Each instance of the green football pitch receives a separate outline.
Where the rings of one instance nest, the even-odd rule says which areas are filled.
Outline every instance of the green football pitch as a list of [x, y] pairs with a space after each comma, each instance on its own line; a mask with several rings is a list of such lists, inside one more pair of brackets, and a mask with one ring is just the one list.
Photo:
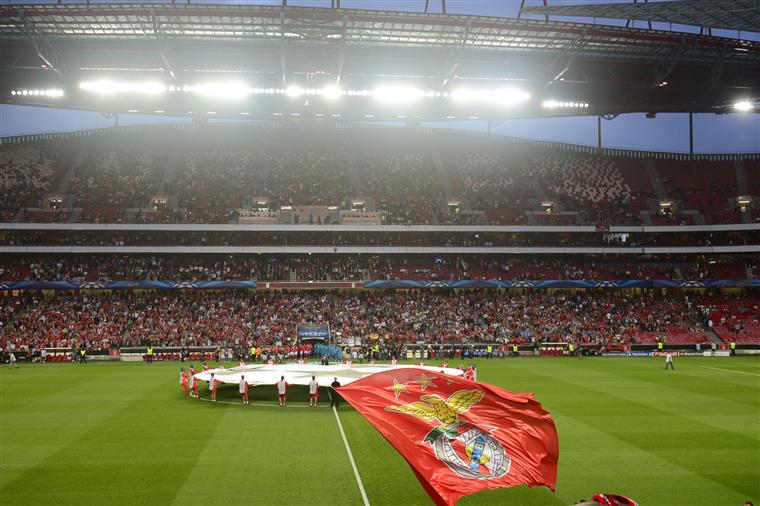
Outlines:
[[[287, 408], [272, 407], [274, 387], [258, 387], [253, 390], [255, 406], [240, 406], [235, 385], [221, 388], [218, 404], [184, 398], [178, 383], [178, 363], [134, 364], [91, 363], [86, 365], [67, 364], [3, 366], [0, 372], [0, 505], [170, 504], [362, 505], [362, 497], [333, 412], [325, 406], [308, 409], [303, 392], [296, 392]], [[528, 358], [478, 361], [479, 379], [518, 392], [532, 391], [553, 417], [559, 433], [560, 455], [556, 495], [544, 488], [521, 487], [482, 492], [462, 499], [459, 504], [568, 505], [601, 491], [628, 495], [645, 505], [743, 505], [746, 499], [760, 504], [760, 357], [676, 358], [676, 371], [664, 371], [664, 359], [642, 358]], [[401, 456], [354, 410], [344, 405], [338, 412], [370, 505], [431, 504]]]

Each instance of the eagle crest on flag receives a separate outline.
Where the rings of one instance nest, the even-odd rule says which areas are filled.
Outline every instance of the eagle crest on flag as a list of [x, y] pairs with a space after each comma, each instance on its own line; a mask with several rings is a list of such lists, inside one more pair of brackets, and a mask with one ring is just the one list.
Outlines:
[[420, 401], [398, 406], [387, 406], [386, 411], [402, 413], [416, 416], [428, 422], [437, 421], [441, 424], [433, 428], [422, 441], [432, 445], [437, 458], [443, 462], [459, 476], [472, 479], [487, 479], [498, 478], [508, 473], [511, 461], [502, 445], [488, 433], [472, 424], [460, 420], [459, 414], [463, 413], [482, 400], [484, 392], [480, 390], [457, 390], [446, 399], [434, 394], [421, 396]]
[[460, 497], [488, 489], [506, 488], [524, 484], [532, 487], [543, 485], [554, 491], [555, 487], [559, 449], [556, 429], [550, 415], [531, 394], [514, 393], [497, 386], [472, 381], [463, 377], [461, 371], [437, 371], [431, 368], [397, 366], [388, 370], [371, 374], [337, 389], [341, 396], [366, 418], [409, 464], [422, 486], [437, 506], [454, 506]]

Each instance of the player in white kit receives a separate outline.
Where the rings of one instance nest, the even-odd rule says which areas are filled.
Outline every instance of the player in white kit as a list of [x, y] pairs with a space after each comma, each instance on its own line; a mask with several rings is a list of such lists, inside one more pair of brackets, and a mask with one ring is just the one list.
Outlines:
[[319, 386], [317, 381], [315, 380], [315, 376], [311, 376], [313, 377], [309, 383], [310, 406], [317, 407], [318, 391]]
[[277, 390], [278, 392], [278, 396], [279, 406], [284, 407], [286, 406], [286, 397], [287, 387], [290, 385], [284, 380], [284, 376], [281, 376], [281, 380], [276, 383]]

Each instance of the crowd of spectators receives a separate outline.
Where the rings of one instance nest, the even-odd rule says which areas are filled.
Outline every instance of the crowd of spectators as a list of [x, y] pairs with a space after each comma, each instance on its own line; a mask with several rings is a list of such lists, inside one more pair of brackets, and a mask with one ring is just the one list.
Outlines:
[[625, 259], [584, 258], [580, 259], [550, 257], [542, 259], [511, 257], [465, 256], [449, 255], [445, 256], [317, 255], [208, 255], [204, 256], [182, 255], [77, 255], [13, 256], [0, 256], [0, 281], [55, 281], [92, 282], [160, 280], [177, 281], [238, 280], [281, 281], [439, 280], [478, 279], [523, 280], [623, 280], [683, 279], [692, 280], [717, 279], [745, 279], [747, 275], [744, 260], [740, 259], [718, 263], [706, 263], [707, 270], [699, 263], [686, 259], [667, 261], [632, 262]]
[[727, 342], [760, 342], [760, 295], [745, 295], [721, 294], [719, 295], [706, 295], [697, 298], [695, 302], [696, 307], [703, 317], [708, 327], [712, 329], [721, 339]]
[[40, 198], [46, 193], [55, 190], [60, 174], [53, 161], [44, 150], [28, 145], [1, 147], [0, 152], [0, 221], [7, 222], [12, 221], [20, 209], [27, 206], [38, 207]]
[[[37, 208], [44, 194], [57, 189], [68, 172], [63, 188], [68, 196], [65, 219], [33, 211], [19, 217], [27, 221], [66, 221], [70, 217], [83, 222], [228, 223], [236, 221], [236, 210], [251, 206], [253, 197], [267, 198], [268, 209], [278, 211], [281, 206], [322, 205], [350, 209], [350, 198], [363, 197], [374, 203], [371, 211], [383, 212], [385, 224], [525, 224], [529, 214], [541, 212], [544, 197], [554, 201], [562, 212], [575, 213], [583, 224], [642, 224], [642, 214], [651, 214], [656, 197], [643, 160], [573, 154], [529, 147], [507, 150], [495, 143], [479, 145], [460, 138], [456, 148], [431, 138], [372, 144], [370, 135], [354, 132], [355, 138], [336, 139], [316, 133], [310, 140], [256, 139], [249, 142], [226, 143], [223, 135], [196, 138], [197, 143], [165, 131], [162, 138], [152, 138], [147, 134], [134, 136], [81, 137], [52, 144], [35, 143], [0, 148], [1, 219], [10, 220], [24, 207]], [[739, 190], [733, 162], [658, 160], [650, 166], [660, 174], [666, 197], [676, 200], [675, 212], [670, 218], [650, 215], [657, 224], [687, 223], [694, 216], [681, 211], [698, 210], [709, 223], [737, 223], [743, 220], [732, 204]], [[760, 192], [752, 163], [746, 163], [748, 193], [757, 197]], [[150, 211], [150, 196], [166, 196], [170, 202], [166, 209]], [[575, 223], [574, 217], [541, 217], [539, 224]], [[461, 202], [461, 212], [451, 214], [446, 207], [450, 199]]]
[[106, 230], [102, 231], [40, 230], [19, 230], [0, 230], [0, 245], [16, 246], [37, 245], [88, 246], [321, 246], [329, 247], [362, 246], [392, 247], [397, 246], [448, 247], [618, 247], [636, 248], [645, 247], [734, 246], [760, 244], [760, 230], [750, 230], [707, 232], [682, 232], [656, 233], [652, 232], [610, 233], [587, 232], [565, 233], [535, 232], [421, 232], [413, 230], [396, 232], [385, 232], [381, 229], [358, 232], [330, 231], [280, 231], [272, 232], [250, 231], [142, 231]]
[[406, 343], [455, 344], [476, 342], [517, 343], [572, 342], [602, 346], [636, 343], [636, 332], [659, 333], [665, 340], [670, 333], [703, 332], [703, 327], [688, 297], [609, 292], [547, 292], [505, 293], [482, 290], [446, 292], [412, 291], [373, 292], [276, 292], [198, 291], [153, 293], [120, 292], [108, 295], [75, 295], [6, 297], [0, 306], [0, 349], [83, 346], [101, 348], [145, 345], [148, 341], [158, 346], [256, 346], [287, 345], [294, 342], [296, 324], [300, 322], [329, 323], [333, 334], [342, 339], [365, 341], [373, 334], [383, 343]]
[[464, 202], [472, 209], [483, 211], [489, 224], [498, 225], [514, 225], [525, 224], [526, 220], [525, 210], [538, 208], [538, 199], [529, 181], [527, 172], [515, 167], [517, 161], [500, 154], [478, 153], [458, 154], [447, 161], [448, 172], [447, 176], [451, 187], [451, 196]]
[[108, 144], [91, 148], [91, 150], [78, 163], [68, 185], [69, 193], [74, 194], [74, 206], [82, 209], [81, 221], [98, 223], [103, 222], [124, 222], [126, 208], [136, 208], [145, 207], [151, 194], [159, 190], [166, 156], [159, 153], [144, 151], [135, 151], [115, 145]]
[[386, 224], [406, 225], [415, 224], [430, 224], [437, 223], [444, 203], [444, 192], [441, 186], [441, 177], [429, 154], [419, 153], [394, 154], [385, 152], [358, 155], [352, 159], [358, 169], [358, 176], [360, 180], [360, 194], [372, 197], [378, 208], [386, 213]]

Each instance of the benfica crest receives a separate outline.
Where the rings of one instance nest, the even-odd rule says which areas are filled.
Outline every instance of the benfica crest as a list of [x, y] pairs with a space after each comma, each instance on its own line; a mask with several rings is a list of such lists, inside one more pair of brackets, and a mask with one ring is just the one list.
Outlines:
[[458, 390], [446, 399], [434, 394], [420, 396], [421, 401], [399, 406], [389, 406], [384, 410], [413, 415], [429, 422], [435, 421], [439, 423], [428, 432], [423, 441], [433, 447], [436, 457], [462, 478], [485, 480], [503, 477], [509, 472], [511, 460], [500, 442], [491, 436], [491, 430], [485, 431], [470, 423], [460, 420], [459, 415], [469, 409], [483, 398], [484, 392], [480, 390]]

